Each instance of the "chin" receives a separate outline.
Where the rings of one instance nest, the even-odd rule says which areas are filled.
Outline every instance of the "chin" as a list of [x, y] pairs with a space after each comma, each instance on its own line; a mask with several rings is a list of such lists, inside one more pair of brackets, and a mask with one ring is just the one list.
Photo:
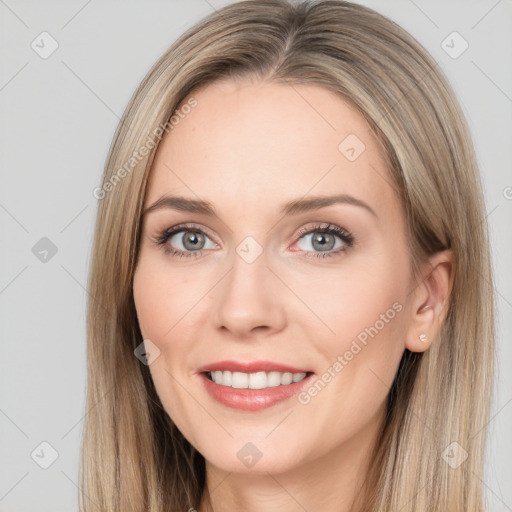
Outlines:
[[283, 457], [279, 454], [275, 454], [271, 456], [263, 454], [259, 459], [255, 459], [251, 462], [248, 458], [246, 462], [241, 461], [236, 457], [215, 457], [211, 459], [206, 458], [206, 463], [226, 472], [238, 474], [258, 476], [268, 476], [269, 473], [274, 475], [291, 471], [298, 467], [297, 461], [293, 461]]
[[303, 454], [297, 453], [297, 444], [285, 446], [281, 443], [272, 442], [268, 439], [248, 441], [241, 438], [236, 438], [227, 443], [220, 443], [214, 446], [211, 442], [201, 450], [201, 445], [197, 448], [204, 456], [208, 464], [227, 472], [233, 473], [259, 475], [276, 474], [291, 471], [304, 463]]

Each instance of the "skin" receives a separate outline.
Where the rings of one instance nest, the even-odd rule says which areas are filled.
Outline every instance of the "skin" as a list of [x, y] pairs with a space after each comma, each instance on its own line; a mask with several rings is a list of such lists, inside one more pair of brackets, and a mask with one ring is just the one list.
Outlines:
[[[213, 83], [192, 94], [199, 104], [164, 137], [156, 154], [145, 199], [145, 209], [167, 193], [210, 201], [218, 215], [212, 216], [163, 208], [144, 214], [142, 240], [132, 289], [142, 335], [158, 347], [160, 354], [149, 367], [164, 408], [190, 443], [205, 456], [213, 510], [280, 511], [311, 510], [348, 511], [368, 470], [368, 459], [384, 416], [387, 395], [404, 350], [427, 351], [445, 315], [450, 286], [450, 252], [438, 253], [426, 262], [421, 276], [411, 276], [404, 212], [389, 176], [383, 151], [362, 117], [340, 97], [321, 87], [309, 84], [292, 86], [246, 79]], [[204, 364], [226, 359], [242, 361], [269, 360], [312, 370], [318, 378], [351, 347], [353, 340], [397, 303], [402, 307], [367, 343], [320, 392], [304, 405], [296, 397], [258, 412], [236, 411], [214, 401], [203, 387], [195, 370]], [[155, 241], [163, 230], [182, 223], [192, 223], [207, 235], [199, 257], [179, 258], [166, 253]], [[313, 227], [320, 222], [340, 226], [353, 235], [355, 244], [349, 248], [335, 235], [336, 245], [347, 249], [323, 260], [310, 235], [297, 236], [299, 229]], [[280, 205], [295, 198], [346, 193], [368, 204], [376, 214], [353, 204], [336, 204], [314, 211], [286, 216], [279, 214]], [[337, 147], [351, 133], [365, 144], [365, 150], [352, 162]], [[247, 236], [253, 237], [263, 250], [260, 256], [250, 264], [235, 251]], [[260, 460], [248, 469], [236, 454], [249, 441], [263, 454]], [[182, 251], [182, 231], [165, 244]], [[209, 510], [203, 498], [199, 512]], [[419, 340], [421, 333], [427, 334], [427, 343]]]

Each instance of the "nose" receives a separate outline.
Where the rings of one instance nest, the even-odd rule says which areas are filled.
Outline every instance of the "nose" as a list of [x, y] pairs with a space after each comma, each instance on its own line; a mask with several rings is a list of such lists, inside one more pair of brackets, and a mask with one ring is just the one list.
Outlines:
[[247, 339], [261, 331], [271, 334], [282, 330], [286, 323], [286, 315], [284, 302], [286, 301], [286, 289], [270, 268], [264, 251], [254, 262], [245, 261], [237, 252], [233, 254], [232, 267], [219, 285], [217, 292], [218, 299], [215, 305], [214, 321], [216, 328], [231, 334], [234, 339]]

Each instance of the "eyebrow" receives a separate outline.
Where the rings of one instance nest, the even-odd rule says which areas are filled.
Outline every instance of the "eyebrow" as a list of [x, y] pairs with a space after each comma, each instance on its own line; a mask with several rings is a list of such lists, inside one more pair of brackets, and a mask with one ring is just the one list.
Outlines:
[[[283, 215], [295, 215], [316, 210], [336, 204], [347, 204], [364, 208], [374, 216], [377, 217], [375, 212], [366, 202], [347, 194], [340, 194], [332, 196], [314, 196], [307, 199], [302, 198], [293, 200], [286, 203], [281, 207], [280, 213]], [[145, 209], [142, 215], [162, 209], [170, 209], [213, 216], [218, 216], [211, 202], [201, 200], [191, 199], [180, 196], [173, 196], [167, 195], [162, 197]]]

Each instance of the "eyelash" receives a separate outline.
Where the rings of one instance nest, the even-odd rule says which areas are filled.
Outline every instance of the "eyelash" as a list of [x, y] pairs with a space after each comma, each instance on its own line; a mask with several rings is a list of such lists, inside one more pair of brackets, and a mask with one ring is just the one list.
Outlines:
[[[339, 248], [335, 251], [328, 251], [310, 254], [313, 251], [306, 251], [306, 257], [315, 259], [319, 258], [323, 259], [337, 256], [353, 246], [354, 242], [354, 237], [346, 230], [338, 226], [330, 224], [324, 225], [319, 224], [306, 228], [302, 228], [297, 234], [298, 241], [305, 235], [313, 233], [324, 233], [336, 235], [343, 241], [345, 247]], [[205, 250], [191, 251], [182, 251], [171, 248], [165, 243], [176, 233], [189, 231], [194, 232], [198, 232], [208, 236], [206, 232], [192, 224], [182, 224], [174, 226], [159, 233], [154, 241], [157, 246], [162, 246], [166, 254], [174, 257], [183, 258], [187, 258], [200, 256]]]

